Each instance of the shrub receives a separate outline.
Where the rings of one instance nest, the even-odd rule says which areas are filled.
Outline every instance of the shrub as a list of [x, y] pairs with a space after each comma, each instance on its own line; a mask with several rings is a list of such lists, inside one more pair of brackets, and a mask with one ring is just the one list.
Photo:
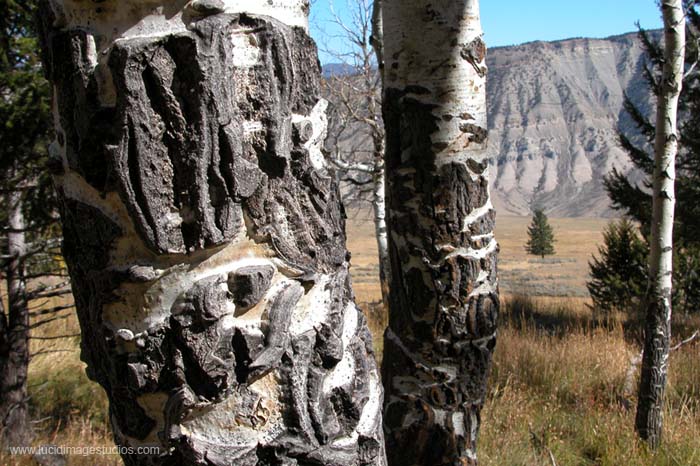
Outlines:
[[604, 231], [604, 244], [598, 248], [599, 257], [594, 256], [589, 264], [591, 280], [586, 283], [593, 302], [593, 310], [607, 314], [614, 311], [631, 312], [639, 312], [648, 281], [647, 265], [648, 249], [646, 243], [640, 238], [636, 226], [628, 220], [624, 219], [609, 224]]

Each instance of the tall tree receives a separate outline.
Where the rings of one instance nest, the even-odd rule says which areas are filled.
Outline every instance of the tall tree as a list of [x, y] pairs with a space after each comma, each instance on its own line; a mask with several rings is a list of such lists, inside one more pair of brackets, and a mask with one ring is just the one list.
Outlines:
[[[677, 310], [691, 311], [700, 307], [700, 295], [697, 291], [699, 278], [694, 267], [700, 260], [700, 69], [698, 65], [700, 20], [697, 0], [684, 0], [687, 25], [686, 33], [688, 37], [685, 50], [686, 68], [683, 78], [684, 84], [679, 97], [678, 127], [679, 135], [678, 152], [676, 158], [676, 180], [675, 184], [676, 200], [674, 226], [675, 267], [680, 273], [674, 274], [674, 304]], [[636, 168], [646, 176], [645, 182], [640, 186], [634, 183], [624, 174], [615, 169], [605, 180], [606, 188], [615, 208], [621, 210], [639, 223], [645, 240], [649, 242], [652, 219], [652, 183], [654, 168], [654, 150], [656, 131], [652, 113], [625, 95], [625, 110], [640, 134], [636, 135], [623, 131], [619, 134], [621, 146], [627, 153]], [[645, 81], [655, 98], [659, 95], [664, 63], [664, 52], [659, 36], [640, 29], [639, 36], [646, 53]]]
[[[4, 278], [6, 295], [0, 298], [7, 305], [0, 306], [0, 445], [26, 445], [31, 436], [27, 399], [27, 370], [30, 359], [29, 340], [32, 327], [67, 315], [68, 306], [40, 306], [49, 298], [67, 294], [69, 290], [63, 280], [60, 261], [55, 260], [58, 248], [56, 208], [49, 178], [45, 173], [50, 125], [50, 94], [48, 85], [42, 75], [37, 49], [33, 19], [36, 5], [34, 1], [19, 2], [11, 0], [1, 0], [0, 5], [3, 13], [0, 17], [0, 145], [0, 265], [0, 277]], [[41, 316], [30, 325], [31, 315]]]
[[549, 223], [546, 214], [540, 209], [535, 209], [530, 226], [528, 228], [528, 240], [525, 247], [526, 251], [532, 255], [538, 255], [543, 258], [547, 255], [551, 255], [555, 254], [554, 243], [555, 242], [553, 229]]
[[668, 366], [671, 326], [673, 257], [673, 230], [675, 199], [674, 180], [679, 137], [677, 128], [678, 103], [684, 73], [685, 35], [685, 17], [682, 0], [661, 0], [661, 7], [664, 25], [664, 63], [657, 101], [656, 131], [649, 267], [649, 285], [645, 299], [646, 312], [645, 336], [639, 393], [635, 425], [640, 437], [645, 440], [654, 448], [660, 444], [663, 424], [663, 404]]
[[[367, 200], [367, 193], [372, 207], [379, 261], [379, 273], [384, 306], [388, 309], [389, 275], [389, 258], [386, 221], [384, 156], [385, 134], [381, 114], [381, 80], [377, 69], [378, 61], [375, 51], [382, 46], [373, 31], [373, 2], [369, 0], [346, 0], [345, 11], [350, 15], [348, 20], [334, 13], [332, 20], [342, 32], [333, 38], [344, 43], [342, 52], [327, 51], [350, 73], [339, 73], [324, 80], [324, 86], [334, 107], [330, 120], [328, 145], [331, 149], [331, 159], [347, 186], [348, 195], [345, 200], [351, 202]], [[368, 137], [357, 136], [366, 134]]]
[[496, 323], [499, 304], [496, 271], [498, 246], [493, 233], [495, 214], [489, 194], [488, 162], [484, 155], [487, 138], [485, 95], [486, 68], [478, 1], [383, 0], [384, 74], [383, 112], [387, 136], [386, 156], [389, 241], [391, 264], [390, 320], [384, 343], [383, 379], [385, 386], [385, 428], [389, 465], [400, 466], [476, 465], [476, 448], [481, 408], [485, 399], [487, 379], [496, 338]]
[[55, 175], [62, 206], [66, 258], [72, 278], [82, 333], [82, 353], [90, 376], [106, 389], [115, 439], [121, 446], [157, 448], [124, 453], [125, 464], [212, 465], [384, 465], [381, 419], [382, 394], [365, 320], [351, 300], [343, 219], [337, 186], [320, 149], [326, 130], [325, 101], [320, 98], [320, 74], [316, 49], [307, 32], [308, 0], [199, 0], [180, 2], [125, 0], [88, 6], [81, 2], [44, 0], [41, 9], [46, 70], [56, 90], [56, 150], [62, 162]]

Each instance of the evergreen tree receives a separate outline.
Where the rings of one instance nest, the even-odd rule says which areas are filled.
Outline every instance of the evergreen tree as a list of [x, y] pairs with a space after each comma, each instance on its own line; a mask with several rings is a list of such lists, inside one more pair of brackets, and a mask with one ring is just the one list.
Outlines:
[[593, 309], [598, 312], [607, 313], [614, 311], [639, 311], [639, 301], [646, 289], [648, 278], [647, 271], [648, 249], [646, 244], [638, 234], [637, 227], [627, 219], [609, 223], [604, 232], [604, 244], [598, 248], [599, 257], [594, 256], [589, 264], [591, 280], [586, 283], [593, 302]]
[[36, 1], [0, 0], [0, 101], [0, 221], [0, 277], [5, 283], [3, 299], [8, 306], [0, 306], [0, 444], [7, 446], [27, 443], [31, 435], [27, 402], [27, 371], [30, 358], [29, 349], [30, 330], [42, 324], [65, 316], [70, 306], [60, 306], [50, 309], [45, 308], [32, 313], [38, 317], [30, 327], [30, 302], [35, 299], [54, 297], [70, 292], [65, 282], [55, 278], [64, 274], [59, 252], [58, 228], [53, 190], [45, 167], [48, 160], [47, 148], [51, 123], [49, 86], [42, 74], [34, 25]]
[[547, 217], [541, 209], [535, 209], [532, 221], [528, 229], [528, 240], [525, 248], [528, 253], [534, 255], [538, 255], [543, 258], [547, 255], [551, 255], [555, 254], [554, 245], [555, 240], [553, 230], [548, 221]]

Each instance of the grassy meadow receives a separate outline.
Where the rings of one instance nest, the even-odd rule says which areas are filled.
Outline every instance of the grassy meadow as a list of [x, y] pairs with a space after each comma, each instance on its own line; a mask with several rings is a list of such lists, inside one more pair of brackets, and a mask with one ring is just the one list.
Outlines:
[[[601, 241], [605, 219], [550, 219], [558, 240], [556, 256], [542, 259], [524, 254], [528, 218], [499, 216], [497, 233], [501, 246], [500, 277], [504, 303], [489, 397], [483, 415], [480, 448], [481, 464], [489, 466], [588, 465], [700, 465], [700, 346], [697, 342], [674, 352], [671, 357], [664, 447], [654, 454], [634, 439], [635, 371], [630, 371], [630, 362], [639, 352], [639, 324], [621, 316], [601, 323], [592, 318], [585, 287], [590, 257]], [[107, 404], [101, 389], [86, 378], [79, 356], [77, 337], [65, 339], [35, 340], [32, 344], [33, 352], [56, 351], [35, 356], [30, 366], [30, 396], [37, 435], [36, 444], [108, 446], [112, 444], [106, 411]], [[361, 212], [352, 212], [348, 224], [348, 237], [356, 299], [367, 314], [379, 355], [386, 318], [381, 312], [376, 250], [371, 219]], [[78, 333], [77, 321], [72, 317], [47, 325], [34, 335], [48, 337]], [[121, 465], [118, 456], [70, 456], [68, 465]], [[676, 339], [700, 327], [700, 320], [675, 323]], [[34, 464], [27, 458], [0, 455], [0, 464], [9, 466]]]
[[[593, 318], [585, 283], [588, 277], [588, 262], [602, 242], [602, 232], [609, 220], [589, 218], [549, 219], [556, 236], [556, 255], [543, 259], [526, 254], [524, 249], [530, 217], [498, 216], [496, 232], [501, 247], [499, 278], [503, 301], [501, 320], [489, 395], [482, 417], [483, 422], [479, 446], [480, 463], [486, 466], [600, 466], [700, 466], [700, 345], [696, 342], [673, 353], [671, 357], [664, 445], [657, 453], [650, 452], [636, 439], [633, 428], [638, 371], [630, 371], [631, 360], [640, 353], [640, 324], [619, 316], [602, 323]], [[348, 225], [348, 246], [352, 254], [353, 285], [357, 300], [368, 315], [377, 350], [381, 352], [381, 335], [386, 322], [377, 303], [380, 295], [372, 221], [366, 214], [351, 213]], [[700, 317], [688, 322], [674, 324], [674, 339], [689, 335], [700, 326]]]

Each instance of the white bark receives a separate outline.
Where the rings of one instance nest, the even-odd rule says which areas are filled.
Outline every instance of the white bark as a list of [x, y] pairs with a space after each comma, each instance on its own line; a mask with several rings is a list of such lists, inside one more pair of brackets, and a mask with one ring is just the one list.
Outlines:
[[675, 160], [678, 149], [678, 104], [684, 72], [685, 46], [685, 17], [682, 0], [662, 0], [661, 7], [664, 23], [664, 67], [657, 107], [655, 151], [655, 166], [653, 178], [653, 205], [649, 269], [650, 281], [646, 299], [647, 310], [645, 339], [639, 397], [636, 420], [636, 427], [641, 437], [654, 448], [660, 443], [663, 423], [663, 403], [667, 374], [671, 327], [673, 259], [673, 230], [675, 199]]
[[[433, 146], [437, 148], [436, 155], [438, 165], [454, 161], [481, 160], [485, 154], [479, 150], [484, 149], [485, 144], [474, 143], [474, 128], [487, 128], [486, 109], [486, 77], [485, 50], [478, 50], [485, 47], [481, 39], [483, 35], [479, 11], [479, 0], [465, 0], [457, 1], [441, 0], [429, 3], [419, 0], [400, 2], [384, 0], [383, 22], [384, 26], [385, 88], [408, 88], [412, 86], [427, 89], [427, 93], [410, 92], [409, 97], [427, 105], [434, 105], [438, 128], [432, 135]], [[445, 32], [448, 28], [454, 31], [454, 44], [444, 44]], [[387, 37], [395, 31], [403, 31], [399, 40]], [[449, 53], [437, 52], [449, 49]]]
[[244, 13], [269, 16], [291, 26], [297, 26], [308, 30], [309, 0], [193, 0], [188, 2], [168, 0], [122, 0], [118, 2], [98, 2], [103, 4], [96, 7], [94, 2], [87, 2], [79, 0], [50, 0], [59, 21], [67, 27], [88, 27], [95, 32], [96, 38], [104, 46], [108, 47], [109, 43], [124, 37], [161, 35], [170, 31], [184, 29], [191, 15], [214, 10], [224, 13]]
[[658, 295], [669, 295], [672, 287], [673, 229], [675, 202], [675, 161], [678, 150], [678, 105], [682, 84], [685, 50], [685, 19], [681, 0], [662, 1], [662, 9], [666, 26], [665, 59], [664, 74], [662, 80], [662, 90], [657, 105], [656, 137], [655, 142], [655, 167], [653, 184], [654, 194], [651, 249], [650, 254], [650, 275], [653, 281], [653, 288]]
[[384, 311], [388, 313], [389, 303], [388, 299], [390, 291], [389, 288], [391, 268], [388, 241], [388, 231], [386, 215], [386, 174], [383, 159], [384, 153], [383, 148], [384, 146], [382, 138], [381, 150], [375, 154], [375, 170], [373, 176], [373, 193], [372, 204], [374, 216], [375, 236], [378, 250], [378, 254], [380, 274], [380, 281]]
[[383, 75], [384, 65], [384, 59], [383, 44], [384, 40], [383, 33], [384, 29], [382, 7], [382, 0], [374, 0], [373, 4], [372, 19], [372, 34], [370, 42], [374, 49], [378, 67], [381, 75]]

